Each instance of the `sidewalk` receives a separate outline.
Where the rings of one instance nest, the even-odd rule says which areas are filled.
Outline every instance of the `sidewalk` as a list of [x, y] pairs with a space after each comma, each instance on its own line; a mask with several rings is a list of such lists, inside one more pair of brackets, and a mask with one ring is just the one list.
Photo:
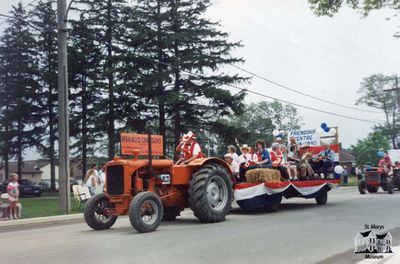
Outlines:
[[33, 218], [14, 220], [8, 220], [0, 221], [0, 232], [4, 232], [23, 229], [30, 228], [46, 226], [63, 224], [78, 223], [84, 221], [83, 213], [79, 213], [75, 214], [71, 214], [52, 216]]

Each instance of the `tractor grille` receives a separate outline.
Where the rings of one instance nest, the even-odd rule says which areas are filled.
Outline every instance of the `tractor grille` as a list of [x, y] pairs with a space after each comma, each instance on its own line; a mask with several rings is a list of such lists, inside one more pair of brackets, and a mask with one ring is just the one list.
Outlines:
[[107, 168], [107, 193], [111, 195], [119, 195], [123, 194], [124, 188], [124, 177], [123, 166], [119, 165], [115, 165], [117, 166], [111, 166]]

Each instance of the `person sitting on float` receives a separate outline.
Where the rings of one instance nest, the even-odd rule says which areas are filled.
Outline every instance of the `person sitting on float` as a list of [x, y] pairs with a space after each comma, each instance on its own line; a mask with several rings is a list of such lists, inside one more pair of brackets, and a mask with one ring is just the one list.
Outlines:
[[248, 169], [249, 169], [250, 165], [254, 164], [258, 159], [257, 155], [254, 155], [250, 154], [250, 149], [248, 145], [246, 144], [245, 144], [240, 147], [241, 154], [242, 153], [239, 157], [239, 166], [240, 164], [239, 173], [239, 180], [243, 182], [245, 181], [245, 174]]
[[381, 167], [383, 167], [386, 175], [391, 176], [393, 175], [393, 163], [391, 160], [390, 156], [386, 153], [381, 150], [382, 151], [378, 151], [378, 156], [383, 158], [378, 162], [378, 166]]
[[311, 161], [311, 165], [314, 171], [317, 172], [322, 168], [323, 173], [325, 177], [325, 179], [328, 175], [329, 170], [332, 168], [336, 154], [331, 148], [330, 150], [330, 144], [326, 143], [323, 144], [323, 145], [325, 149], [315, 156], [314, 157]]
[[185, 135], [183, 136], [182, 140], [183, 144], [179, 144], [181, 145], [182, 156], [178, 161], [176, 164], [188, 164], [194, 160], [203, 157], [202, 150], [200, 144], [196, 142], [196, 135], [191, 131], [190, 131]]
[[239, 163], [239, 157], [237, 153], [236, 152], [236, 147], [233, 145], [229, 145], [227, 148], [227, 154], [231, 154], [233, 161], [236, 161], [234, 162]]
[[281, 175], [281, 178], [285, 180], [289, 180], [289, 176], [286, 167], [281, 165], [283, 160], [283, 158], [282, 154], [280, 150], [280, 144], [276, 142], [272, 144], [271, 149], [270, 156], [272, 164], [272, 168], [275, 169], [279, 170]]
[[228, 153], [224, 155], [224, 159], [227, 164], [228, 164], [230, 168], [232, 173], [236, 179], [239, 179], [239, 164], [233, 159], [233, 155], [230, 153]]
[[263, 168], [271, 168], [272, 166], [271, 159], [269, 153], [265, 147], [265, 143], [262, 141], [258, 141], [257, 140], [256, 145], [257, 152], [255, 153], [257, 157], [257, 161], [255, 158], [253, 158], [254, 164], [250, 166], [249, 165], [249, 169]]
[[280, 148], [283, 158], [281, 165], [286, 167], [289, 177], [289, 179], [293, 181], [297, 181], [298, 180], [297, 175], [297, 166], [295, 163], [291, 163], [288, 158], [288, 151], [286, 146], [284, 145], [280, 145]]

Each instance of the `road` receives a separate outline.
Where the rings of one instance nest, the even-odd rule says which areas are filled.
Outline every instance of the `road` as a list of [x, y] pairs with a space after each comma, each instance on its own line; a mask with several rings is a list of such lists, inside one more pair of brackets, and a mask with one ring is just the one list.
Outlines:
[[223, 223], [213, 224], [200, 224], [190, 210], [185, 212], [175, 222], [163, 222], [158, 230], [152, 233], [139, 234], [130, 225], [127, 217], [121, 217], [110, 230], [94, 231], [87, 227], [85, 223], [79, 223], [6, 232], [0, 233], [0, 263], [86, 263], [90, 264], [111, 263], [250, 263], [352, 263], [363, 259], [363, 255], [354, 255], [354, 238], [357, 232], [363, 230], [365, 224], [378, 224], [391, 231], [395, 246], [400, 240], [400, 192], [390, 195], [383, 193], [360, 195], [355, 188], [338, 188], [329, 192], [328, 205], [317, 205], [314, 200], [296, 199], [284, 200], [279, 211], [275, 213], [258, 212], [247, 214], [236, 207]]

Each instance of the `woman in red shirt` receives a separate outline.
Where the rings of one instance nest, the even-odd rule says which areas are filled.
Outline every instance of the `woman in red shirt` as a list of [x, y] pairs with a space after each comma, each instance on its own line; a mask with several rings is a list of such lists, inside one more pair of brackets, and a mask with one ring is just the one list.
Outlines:
[[272, 151], [270, 152], [270, 156], [272, 164], [272, 168], [280, 171], [281, 176], [284, 180], [288, 180], [289, 178], [288, 171], [287, 173], [287, 168], [284, 166], [282, 166], [283, 158], [283, 156], [280, 150], [279, 143], [273, 143], [271, 147]]

